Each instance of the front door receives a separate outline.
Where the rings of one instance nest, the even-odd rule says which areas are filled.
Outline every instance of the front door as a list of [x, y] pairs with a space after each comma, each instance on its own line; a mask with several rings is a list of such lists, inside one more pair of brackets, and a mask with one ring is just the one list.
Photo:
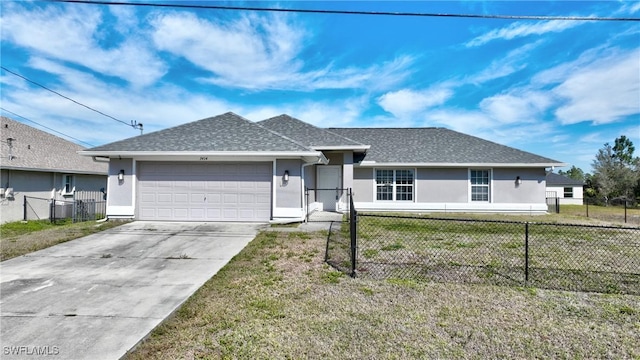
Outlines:
[[324, 165], [322, 166], [317, 166], [317, 186], [316, 195], [317, 201], [323, 204], [323, 211], [336, 211], [341, 195], [342, 197], [341, 183], [342, 185], [341, 176], [341, 165]]

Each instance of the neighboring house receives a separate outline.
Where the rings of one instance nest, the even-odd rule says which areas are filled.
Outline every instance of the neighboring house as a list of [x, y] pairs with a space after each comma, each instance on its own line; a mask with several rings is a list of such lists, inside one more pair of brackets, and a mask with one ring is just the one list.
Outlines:
[[576, 180], [554, 173], [548, 173], [546, 177], [546, 185], [547, 197], [552, 198], [558, 198], [561, 205], [566, 204], [583, 205], [583, 191], [584, 181]]
[[[356, 128], [322, 129], [285, 115], [255, 123], [232, 113], [224, 114], [85, 150], [83, 155], [110, 159], [108, 188], [107, 215], [113, 218], [133, 218], [143, 220], [210, 221], [286, 221], [303, 220], [307, 210], [343, 211], [347, 209], [346, 189], [352, 189], [356, 207], [361, 210], [432, 212], [512, 212], [545, 213], [547, 209], [545, 194], [545, 168], [566, 165], [556, 161], [443, 128]], [[305, 188], [311, 189], [306, 195]]]
[[108, 164], [104, 162], [95, 162], [89, 157], [82, 156], [77, 153], [85, 148], [76, 144], [6, 117], [2, 117], [0, 126], [1, 142], [0, 185], [0, 223], [22, 220], [24, 215], [24, 195], [33, 198], [28, 205], [28, 213], [41, 218], [48, 219], [51, 200], [72, 200], [75, 190], [97, 191], [106, 188]]

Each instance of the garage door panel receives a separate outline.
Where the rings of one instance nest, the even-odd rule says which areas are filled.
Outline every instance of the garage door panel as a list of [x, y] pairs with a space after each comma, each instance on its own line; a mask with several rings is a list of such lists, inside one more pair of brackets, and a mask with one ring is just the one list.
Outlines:
[[271, 214], [271, 191], [272, 163], [244, 163], [236, 164], [214, 163], [177, 163], [139, 162], [138, 182], [139, 190], [138, 213], [141, 220], [224, 221], [269, 221]]
[[255, 198], [256, 198], [255, 194], [250, 194], [242, 193], [238, 196], [238, 200], [239, 204], [245, 205], [250, 204], [254, 204], [255, 202]]
[[195, 220], [204, 220], [205, 218], [206, 209], [204, 208], [190, 208], [190, 213], [189, 215], [190, 219]]
[[189, 197], [187, 193], [175, 193], [173, 197], [173, 203], [176, 204], [184, 204], [188, 203], [188, 199]]
[[238, 214], [238, 210], [237, 209], [225, 208], [222, 211], [224, 220], [231, 220], [231, 221], [235, 220], [239, 220]]
[[234, 193], [224, 193], [223, 196], [223, 204], [225, 204], [230, 205], [228, 204], [234, 205], [238, 203], [238, 194]]

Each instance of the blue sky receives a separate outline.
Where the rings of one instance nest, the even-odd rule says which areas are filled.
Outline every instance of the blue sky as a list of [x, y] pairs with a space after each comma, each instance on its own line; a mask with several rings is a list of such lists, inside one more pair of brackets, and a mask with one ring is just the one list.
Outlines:
[[[118, 119], [143, 123], [146, 133], [230, 111], [255, 121], [286, 113], [318, 126], [361, 127], [445, 127], [565, 162], [589, 172], [597, 150], [620, 135], [629, 137], [640, 151], [640, 22], [549, 21], [253, 12], [249, 11], [202, 10], [19, 1], [2, 1], [2, 61], [4, 67]], [[513, 15], [640, 17], [640, 2], [599, 1], [395, 2], [195, 2], [204, 4], [286, 8]], [[96, 146], [140, 134], [137, 130], [98, 114], [25, 81], [3, 70], [0, 74], [2, 108]], [[4, 115], [37, 127], [3, 110]]]

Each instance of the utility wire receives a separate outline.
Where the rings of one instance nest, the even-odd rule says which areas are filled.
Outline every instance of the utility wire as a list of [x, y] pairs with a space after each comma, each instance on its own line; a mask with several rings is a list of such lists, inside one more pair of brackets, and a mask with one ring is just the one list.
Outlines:
[[5, 71], [23, 79], [27, 81], [44, 89], [64, 98], [74, 103], [104, 116], [116, 121], [132, 127], [135, 129], [140, 129], [142, 132], [142, 124], [137, 124], [139, 123], [133, 121], [130, 123], [123, 121], [96, 109], [81, 103], [71, 98], [49, 88], [37, 82], [27, 78], [17, 73], [10, 70], [3, 66], [0, 66], [1, 69], [5, 70]]
[[640, 18], [626, 17], [564, 16], [539, 16], [517, 15], [494, 15], [472, 14], [436, 13], [402, 12], [376, 11], [333, 10], [309, 9], [297, 9], [275, 8], [235, 6], [213, 5], [177, 4], [165, 3], [135, 2], [78, 0], [47, 0], [53, 2], [105, 5], [119, 5], [149, 7], [185, 8], [194, 9], [205, 9], [228, 10], [277, 12], [294, 13], [335, 14], [354, 15], [371, 15], [394, 16], [431, 17], [472, 18], [497, 19], [518, 20], [575, 21], [640, 21]]
[[92, 147], [96, 146], [94, 145], [86, 142], [56, 130], [48, 127], [37, 122], [29, 119], [25, 117], [8, 110], [0, 106], [0, 110], [13, 115], [22, 119], [28, 121], [37, 125], [41, 127], [49, 130], [74, 140]]

